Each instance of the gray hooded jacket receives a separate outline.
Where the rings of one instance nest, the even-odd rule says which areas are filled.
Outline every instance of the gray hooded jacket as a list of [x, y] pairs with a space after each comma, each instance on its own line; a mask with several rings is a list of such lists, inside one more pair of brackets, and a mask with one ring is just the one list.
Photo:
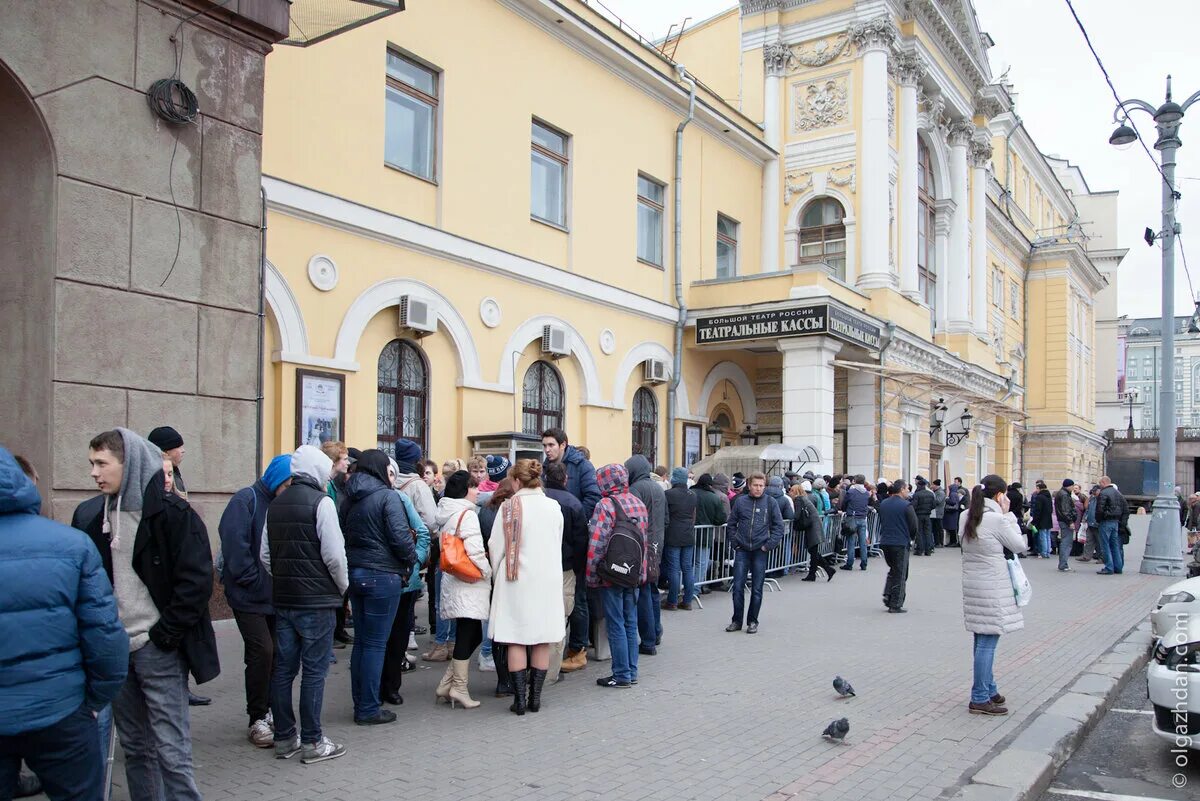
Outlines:
[[648, 582], [657, 582], [664, 544], [667, 516], [667, 505], [665, 492], [652, 474], [652, 468], [648, 460], [642, 455], [636, 455], [625, 461], [625, 467], [629, 477], [629, 491], [643, 502], [649, 511], [649, 530], [647, 560]]

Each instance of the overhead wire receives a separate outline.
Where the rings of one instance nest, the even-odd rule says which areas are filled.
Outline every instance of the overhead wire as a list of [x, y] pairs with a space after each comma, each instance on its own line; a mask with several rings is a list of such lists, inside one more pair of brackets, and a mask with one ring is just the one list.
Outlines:
[[[1133, 118], [1124, 112], [1123, 102], [1086, 29], [1071, 0], [1064, 0], [1107, 84], [1117, 104], [1122, 110], [1126, 122], [1134, 131], [1137, 136], [1137, 141], [1171, 193], [1173, 203], [1177, 203], [1180, 195], [1176, 187], [1167, 177], [1158, 161], [1154, 157], [1142, 136]], [[1197, 301], [1188, 265], [1181, 234], [1176, 234], [1174, 239], [1178, 242], [1185, 273], [1193, 302]]]

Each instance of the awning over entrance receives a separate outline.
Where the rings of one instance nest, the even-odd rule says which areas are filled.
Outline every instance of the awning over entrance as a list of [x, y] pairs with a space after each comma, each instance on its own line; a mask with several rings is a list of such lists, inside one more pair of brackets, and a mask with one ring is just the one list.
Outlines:
[[958, 401], [985, 412], [1012, 421], [1023, 421], [1027, 416], [1024, 412], [1011, 406], [999, 399], [987, 396], [966, 387], [963, 378], [951, 372], [941, 372], [934, 374], [906, 368], [841, 360], [834, 360], [833, 366], [870, 373], [901, 383], [900, 391], [892, 396], [897, 400], [918, 403], [927, 403], [930, 395], [938, 395], [948, 402]]
[[801, 471], [806, 467], [821, 462], [821, 455], [817, 449], [811, 446], [800, 447], [778, 443], [765, 445], [727, 446], [693, 464], [690, 468], [695, 475], [724, 473], [728, 475], [738, 472], [748, 475], [754, 472], [762, 472], [768, 475], [781, 475], [788, 470]]
[[292, 0], [290, 12], [290, 28], [288, 38], [279, 44], [306, 47], [376, 20], [404, 10], [405, 0]]

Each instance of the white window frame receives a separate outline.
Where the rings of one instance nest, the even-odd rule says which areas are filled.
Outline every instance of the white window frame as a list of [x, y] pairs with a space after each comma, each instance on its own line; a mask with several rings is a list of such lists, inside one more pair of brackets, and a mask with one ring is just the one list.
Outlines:
[[[384, 163], [388, 167], [421, 180], [437, 184], [440, 170], [440, 135], [442, 126], [441, 109], [443, 75], [441, 70], [398, 47], [390, 44], [386, 47], [385, 60], [385, 144]], [[387, 138], [386, 123], [388, 96], [389, 90], [403, 94], [410, 98], [431, 107], [432, 130], [430, 135], [429, 176], [387, 160]], [[398, 78], [393, 77], [387, 70], [387, 58], [390, 55], [407, 62], [420, 70], [430, 73], [433, 79], [434, 94], [430, 94]]]
[[[572, 136], [566, 132], [537, 117], [533, 117], [531, 121], [530, 144], [531, 170], [535, 154], [559, 163], [562, 167], [561, 196], [562, 222], [538, 216], [533, 209], [533, 182], [531, 173], [530, 216], [532, 220], [564, 231], [569, 231], [570, 218], [569, 220], [570, 204], [569, 199], [571, 151]], [[532, 129], [535, 125], [563, 139], [563, 152], [559, 153], [534, 141]]]
[[[717, 216], [716, 239], [714, 245], [717, 251], [717, 257], [714, 274], [719, 278], [733, 278], [740, 275], [740, 249], [739, 245], [740, 235], [740, 222], [731, 216], [718, 212]], [[727, 275], [720, 275], [719, 245], [723, 243], [732, 246], [733, 256], [732, 272]], [[733, 225], [735, 236], [731, 238], [721, 233], [720, 224], [721, 220], [725, 220]]]
[[[637, 260], [641, 263], [660, 269], [665, 269], [666, 251], [665, 242], [667, 185], [663, 182], [644, 172], [638, 172], [636, 204], [638, 212], [635, 245], [635, 252]], [[640, 210], [644, 206], [658, 212], [659, 217], [658, 234], [660, 258], [658, 262], [644, 258], [641, 254], [637, 252], [641, 239], [640, 223], [641, 219]], [[661, 190], [661, 201], [657, 202], [642, 195], [640, 183], [643, 179]]]

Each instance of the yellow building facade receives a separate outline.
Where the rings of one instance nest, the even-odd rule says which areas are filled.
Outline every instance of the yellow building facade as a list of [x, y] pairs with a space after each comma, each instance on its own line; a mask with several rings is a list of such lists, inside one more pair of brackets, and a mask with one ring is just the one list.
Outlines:
[[709, 452], [706, 431], [720, 429], [720, 443], [781, 442], [815, 450], [817, 472], [897, 476], [1095, 477], [1101, 469], [1102, 440], [1093, 433], [1094, 297], [1104, 285], [1074, 200], [1019, 123], [1010, 86], [993, 81], [970, 3], [878, 3], [866, 17], [849, 1], [746, 0], [658, 51], [579, 1], [456, 0], [452, 27], [443, 3], [413, 0], [404, 13], [305, 50], [277, 51], [268, 62], [264, 109], [263, 183], [268, 207], [264, 435], [267, 455], [333, 435], [361, 448], [414, 438], [435, 459], [528, 448], [544, 428], [560, 426], [600, 464], [643, 452], [658, 464], [681, 464]]

